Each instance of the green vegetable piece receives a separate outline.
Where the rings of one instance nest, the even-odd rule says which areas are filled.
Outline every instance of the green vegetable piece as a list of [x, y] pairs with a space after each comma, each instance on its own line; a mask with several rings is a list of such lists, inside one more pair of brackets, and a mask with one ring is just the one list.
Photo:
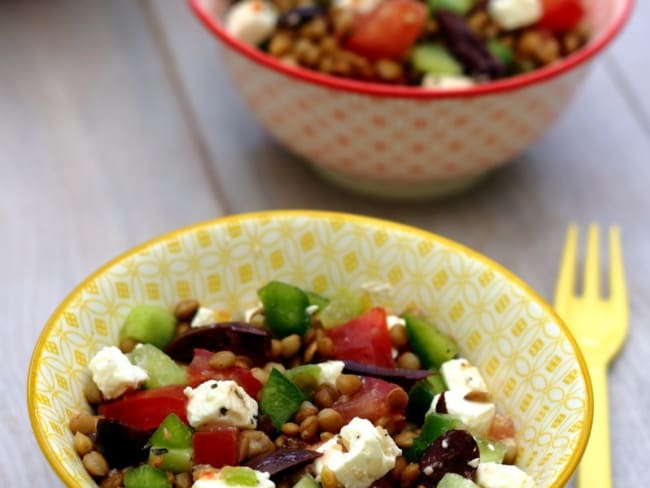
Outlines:
[[406, 415], [407, 419], [417, 424], [422, 424], [426, 413], [430, 407], [434, 396], [446, 390], [446, 386], [441, 375], [436, 372], [428, 377], [415, 383], [408, 392], [409, 398], [406, 410]]
[[496, 39], [490, 39], [487, 43], [487, 47], [491, 54], [499, 60], [504, 66], [509, 67], [513, 65], [514, 59], [514, 52], [512, 48], [504, 44]]
[[162, 351], [156, 347], [150, 344], [142, 344], [137, 347], [127, 355], [132, 364], [136, 365], [144, 369], [150, 378], [143, 384], [145, 388], [153, 388], [170, 385], [181, 384], [187, 384], [187, 375], [186, 368], [178, 364]]
[[141, 304], [132, 308], [123, 325], [120, 331], [119, 338], [122, 339], [129, 338], [144, 343], [152, 344], [162, 350], [167, 344], [174, 337], [176, 324], [176, 320], [173, 314], [159, 307], [147, 304]]
[[273, 368], [266, 383], [262, 389], [259, 404], [261, 412], [269, 416], [274, 427], [278, 429], [294, 415], [304, 400], [303, 394], [299, 388], [279, 371], [275, 368]]
[[149, 465], [142, 465], [125, 471], [123, 480], [124, 484], [124, 488], [173, 488], [167, 477], [166, 473], [162, 470]]
[[312, 306], [314, 305], [319, 307], [319, 310], [321, 310], [329, 303], [329, 299], [311, 291], [305, 291], [309, 301], [309, 305]]
[[407, 334], [411, 347], [418, 356], [426, 368], [433, 368], [437, 369], [445, 362], [455, 357], [458, 352], [458, 347], [452, 339], [439, 331], [436, 327], [426, 321], [410, 315], [405, 315], [406, 327]]
[[266, 323], [272, 334], [278, 337], [284, 337], [295, 333], [302, 336], [307, 330], [310, 324], [310, 317], [306, 310], [309, 305], [309, 299], [306, 293], [299, 288], [279, 281], [271, 281], [257, 291], [258, 296], [263, 305], [265, 318]]
[[430, 12], [434, 13], [440, 10], [447, 10], [461, 16], [465, 15], [476, 5], [476, 0], [428, 0], [427, 2]]
[[319, 366], [312, 364], [305, 364], [285, 371], [285, 376], [295, 384], [302, 392], [305, 398], [312, 398], [318, 386], [321, 374], [321, 369]]
[[475, 440], [479, 448], [480, 458], [480, 462], [486, 462], [503, 463], [507, 448], [503, 443], [491, 440], [481, 436], [474, 435]]
[[163, 421], [149, 440], [150, 450], [149, 460], [150, 464], [155, 460], [156, 466], [164, 470], [179, 473], [186, 471], [190, 471], [192, 467], [192, 430], [180, 420], [180, 418], [174, 414], [170, 414]]
[[320, 484], [309, 474], [305, 474], [299, 479], [297, 483], [294, 484], [292, 488], [320, 488]]
[[473, 482], [473, 481], [458, 474], [449, 472], [444, 475], [437, 485], [437, 488], [479, 488], [479, 486]]
[[253, 487], [258, 486], [258, 481], [256, 471], [248, 467], [239, 467], [225, 466], [221, 471], [225, 484], [230, 485], [252, 486]]
[[411, 53], [411, 62], [416, 70], [420, 72], [444, 75], [453, 75], [455, 76], [464, 74], [462, 66], [444, 46], [434, 43], [422, 43], [414, 47]]
[[320, 380], [321, 370], [320, 366], [313, 364], [304, 364], [290, 369], [285, 371], [284, 375], [292, 381], [299, 375], [308, 375], [313, 376], [316, 380]]
[[331, 328], [345, 323], [361, 315], [373, 306], [373, 302], [371, 294], [365, 290], [356, 290], [354, 291], [345, 291], [332, 298], [328, 305], [320, 311], [319, 316], [321, 322], [324, 328]]
[[404, 452], [405, 457], [411, 462], [418, 462], [423, 453], [430, 444], [441, 435], [449, 430], [458, 428], [462, 428], [462, 423], [457, 419], [447, 414], [429, 413], [426, 417], [419, 436], [414, 439], [412, 447], [406, 449]]

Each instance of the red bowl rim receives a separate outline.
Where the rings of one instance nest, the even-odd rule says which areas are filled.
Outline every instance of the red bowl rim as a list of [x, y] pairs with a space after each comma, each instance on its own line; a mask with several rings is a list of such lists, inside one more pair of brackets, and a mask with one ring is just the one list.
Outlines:
[[470, 98], [480, 95], [500, 93], [520, 89], [558, 76], [588, 61], [607, 46], [622, 29], [630, 15], [634, 4], [634, 0], [622, 0], [624, 4], [617, 17], [613, 19], [608, 28], [596, 40], [574, 54], [557, 63], [523, 75], [465, 88], [441, 89], [390, 85], [358, 81], [322, 74], [312, 70], [288, 65], [254, 47], [248, 45], [229, 35], [204, 4], [205, 0], [187, 0], [194, 12], [206, 27], [225, 44], [237, 52], [247, 57], [254, 62], [293, 78], [334, 90], [356, 93], [373, 96], [423, 99], [454, 98]]

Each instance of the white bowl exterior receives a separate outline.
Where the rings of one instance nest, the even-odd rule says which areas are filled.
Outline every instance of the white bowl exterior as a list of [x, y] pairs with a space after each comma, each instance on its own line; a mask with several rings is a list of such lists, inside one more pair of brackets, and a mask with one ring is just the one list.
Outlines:
[[546, 304], [489, 262], [439, 237], [396, 224], [324, 214], [296, 215], [258, 214], [203, 225], [150, 244], [108, 266], [79, 287], [54, 315], [38, 343], [32, 364], [29, 391], [32, 418], [36, 435], [51, 463], [63, 478], [73, 479], [72, 487], [95, 486], [72, 448], [72, 437], [67, 427], [70, 416], [80, 411], [90, 411], [82, 391], [90, 376], [86, 366], [92, 355], [103, 346], [117, 343], [119, 328], [132, 305], [144, 302], [170, 307], [181, 298], [194, 297], [215, 308], [241, 312], [257, 303], [256, 289], [270, 279], [280, 279], [326, 294], [372, 282], [389, 283], [395, 291], [388, 304], [397, 312], [413, 304], [419, 307], [458, 342], [463, 355], [479, 366], [500, 408], [516, 422], [521, 449], [518, 463], [536, 479], [538, 488], [556, 486], [551, 483], [572, 459], [588, 425], [587, 385], [573, 344]]

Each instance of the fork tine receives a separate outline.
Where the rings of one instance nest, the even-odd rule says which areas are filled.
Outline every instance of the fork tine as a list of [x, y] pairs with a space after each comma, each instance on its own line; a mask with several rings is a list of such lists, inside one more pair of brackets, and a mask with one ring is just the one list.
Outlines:
[[620, 236], [620, 229], [616, 226], [612, 226], [609, 231], [610, 275], [609, 286], [610, 292], [610, 300], [617, 305], [627, 308], [627, 295], [624, 270]]
[[577, 224], [571, 223], [568, 228], [556, 286], [554, 303], [556, 309], [560, 315], [564, 314], [569, 300], [574, 294], [577, 258], [578, 230]]
[[598, 224], [589, 224], [585, 255], [585, 267], [583, 295], [586, 299], [597, 299], [600, 294], [600, 273], [599, 250], [600, 231]]

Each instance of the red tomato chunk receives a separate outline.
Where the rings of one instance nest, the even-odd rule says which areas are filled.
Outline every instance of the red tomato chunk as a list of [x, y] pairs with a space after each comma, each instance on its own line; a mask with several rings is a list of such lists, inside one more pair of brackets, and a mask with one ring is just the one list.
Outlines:
[[546, 28], [554, 32], [566, 32], [576, 27], [583, 18], [585, 13], [581, 0], [542, 0], [543, 6], [543, 16], [538, 25], [541, 27]]
[[359, 417], [367, 419], [373, 422], [383, 417], [398, 417], [403, 418], [406, 405], [397, 408], [388, 401], [389, 393], [396, 389], [402, 389], [397, 385], [380, 379], [369, 377], [361, 377], [361, 389], [356, 393], [350, 396], [341, 396], [332, 406], [343, 418], [346, 423], [355, 417]]
[[217, 427], [209, 431], [205, 431], [195, 432], [193, 436], [193, 460], [194, 464], [208, 464], [216, 468], [220, 468], [224, 466], [235, 466], [238, 464], [237, 453], [237, 440], [238, 430], [234, 427]]

